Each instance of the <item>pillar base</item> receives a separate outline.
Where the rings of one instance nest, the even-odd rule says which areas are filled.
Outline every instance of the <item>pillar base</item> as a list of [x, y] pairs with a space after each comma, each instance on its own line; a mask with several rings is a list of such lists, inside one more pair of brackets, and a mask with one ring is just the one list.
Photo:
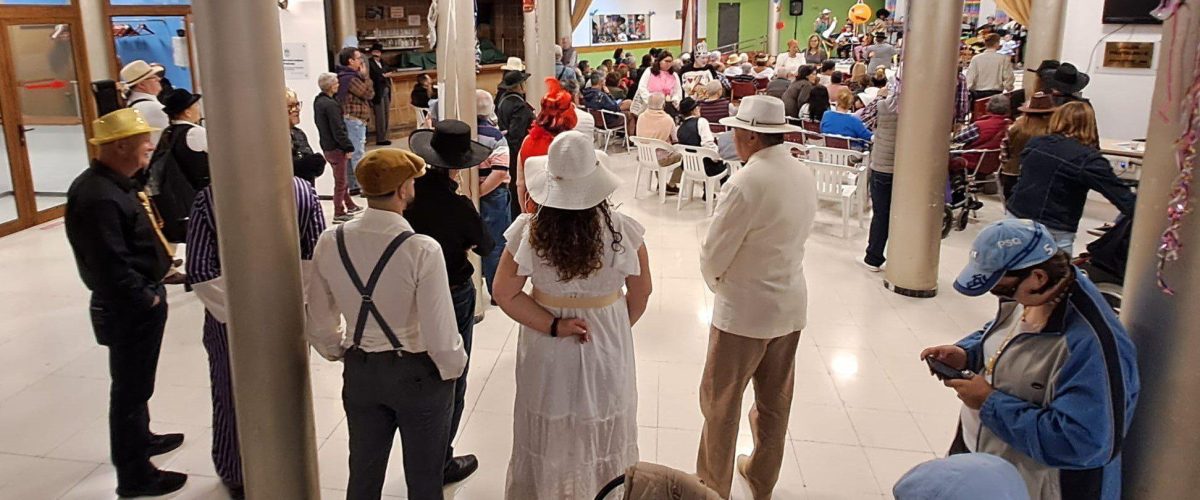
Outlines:
[[895, 285], [884, 279], [884, 287], [902, 296], [917, 298], [934, 298], [937, 294], [936, 286], [933, 290], [915, 290], [902, 287]]

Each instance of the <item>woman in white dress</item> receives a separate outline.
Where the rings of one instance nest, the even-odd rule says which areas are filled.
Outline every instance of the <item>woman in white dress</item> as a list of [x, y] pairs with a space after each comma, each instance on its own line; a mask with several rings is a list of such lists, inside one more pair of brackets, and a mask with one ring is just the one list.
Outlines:
[[[638, 462], [637, 429], [637, 396], [632, 327], [645, 311], [652, 285], [642, 226], [629, 217], [610, 210], [606, 201], [620, 182], [606, 167], [607, 156], [594, 150], [591, 138], [572, 130], [555, 137], [547, 156], [530, 158], [525, 165], [530, 198], [541, 207], [518, 218], [506, 233], [507, 242], [494, 283], [495, 299], [505, 313], [521, 324], [517, 355], [513, 447], [504, 495], [511, 500], [591, 499], [608, 482]], [[523, 291], [528, 279], [534, 287], [530, 294]]]

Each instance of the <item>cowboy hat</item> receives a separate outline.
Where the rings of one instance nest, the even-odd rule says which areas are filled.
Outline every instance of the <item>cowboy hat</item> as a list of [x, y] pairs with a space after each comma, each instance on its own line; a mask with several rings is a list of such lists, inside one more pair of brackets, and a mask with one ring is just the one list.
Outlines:
[[467, 123], [457, 120], [440, 120], [433, 129], [424, 129], [413, 132], [409, 138], [410, 149], [424, 160], [430, 166], [448, 169], [461, 169], [473, 167], [481, 163], [490, 156], [491, 150], [482, 144], [471, 139], [471, 129]]
[[120, 73], [121, 80], [129, 86], [133, 86], [155, 75], [161, 75], [165, 72], [165, 68], [158, 64], [151, 64], [141, 60], [136, 60], [123, 67]]
[[1079, 71], [1072, 63], [1062, 63], [1046, 80], [1046, 86], [1063, 94], [1073, 94], [1080, 91], [1088, 85], [1090, 81], [1090, 76], [1086, 73]]
[[1028, 103], [1018, 107], [1018, 111], [1027, 114], [1048, 114], [1053, 113], [1056, 109], [1053, 99], [1053, 97], [1043, 92], [1036, 92], [1030, 99]]
[[101, 145], [138, 135], [162, 130], [149, 125], [138, 110], [131, 108], [122, 108], [105, 115], [93, 121], [93, 129], [94, 135], [88, 142], [94, 145]]
[[166, 92], [160, 96], [160, 100], [163, 105], [163, 110], [166, 115], [173, 116], [180, 114], [189, 108], [201, 99], [201, 94], [193, 94], [187, 90], [177, 88]]
[[525, 82], [531, 75], [523, 71], [515, 70], [509, 70], [504, 73], [503, 78], [500, 84], [498, 84], [498, 88], [504, 90], [510, 90]]
[[[619, 178], [608, 169], [608, 155], [594, 149], [594, 143], [588, 135], [575, 131], [566, 131], [555, 137], [551, 144], [547, 155], [526, 159], [526, 183], [535, 202], [542, 206], [566, 210], [585, 210], [595, 207], [613, 194], [620, 184]], [[545, 172], [543, 186], [532, 187], [538, 177], [543, 177], [539, 170]], [[530, 172], [536, 175], [531, 179]]]
[[525, 71], [526, 67], [521, 58], [517, 57], [508, 57], [507, 61], [500, 69], [504, 71]]
[[729, 66], [733, 66], [741, 63], [741, 60], [738, 54], [735, 53], [728, 56], [725, 63]]
[[779, 98], [763, 95], [755, 95], [746, 97], [742, 100], [735, 116], [720, 119], [720, 124], [729, 127], [746, 129], [754, 132], [772, 134], [781, 134], [789, 132], [800, 132], [802, 128], [788, 124], [783, 102]]
[[1035, 68], [1026, 68], [1026, 71], [1034, 73], [1042, 77], [1058, 69], [1061, 63], [1058, 60], [1048, 59], [1043, 61]]

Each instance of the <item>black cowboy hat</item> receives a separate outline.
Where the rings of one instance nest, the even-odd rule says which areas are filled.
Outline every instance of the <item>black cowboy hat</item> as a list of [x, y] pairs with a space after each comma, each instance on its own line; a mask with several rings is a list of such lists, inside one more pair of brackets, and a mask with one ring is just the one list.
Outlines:
[[1058, 60], [1048, 59], [1049, 60], [1044, 60], [1035, 68], [1026, 68], [1026, 71], [1032, 72], [1044, 78], [1047, 75], [1058, 69], [1061, 64]]
[[467, 123], [457, 120], [440, 120], [433, 129], [424, 129], [413, 132], [409, 138], [410, 149], [424, 160], [430, 166], [447, 169], [461, 169], [473, 167], [481, 163], [490, 156], [491, 149], [478, 142], [471, 140], [471, 129]]
[[378, 51], [383, 52], [384, 48], [382, 44], [378, 42], [374, 42], [370, 47], [368, 51], [369, 52], [373, 52]]
[[162, 94], [159, 99], [163, 106], [164, 113], [172, 117], [185, 111], [201, 99], [201, 94], [193, 94], [185, 89], [176, 88]]
[[1048, 88], [1064, 94], [1073, 94], [1082, 90], [1090, 83], [1090, 75], [1080, 71], [1072, 63], [1062, 63], [1055, 71], [1047, 77], [1045, 83]]
[[498, 86], [499, 89], [508, 90], [513, 88], [525, 82], [531, 75], [526, 72], [525, 71], [513, 71], [506, 71], [501, 82]]

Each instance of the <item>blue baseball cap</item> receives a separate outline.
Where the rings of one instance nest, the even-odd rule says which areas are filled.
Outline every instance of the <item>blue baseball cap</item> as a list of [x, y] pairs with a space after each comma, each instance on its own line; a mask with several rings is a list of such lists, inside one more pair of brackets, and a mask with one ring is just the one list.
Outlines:
[[1058, 249], [1054, 239], [1045, 226], [1032, 220], [1020, 219], [1006, 219], [988, 225], [982, 230], [973, 243], [968, 263], [954, 283], [954, 289], [967, 296], [979, 296], [990, 291], [1000, 280], [1006, 272], [1022, 269], [1045, 262], [1055, 255]]

